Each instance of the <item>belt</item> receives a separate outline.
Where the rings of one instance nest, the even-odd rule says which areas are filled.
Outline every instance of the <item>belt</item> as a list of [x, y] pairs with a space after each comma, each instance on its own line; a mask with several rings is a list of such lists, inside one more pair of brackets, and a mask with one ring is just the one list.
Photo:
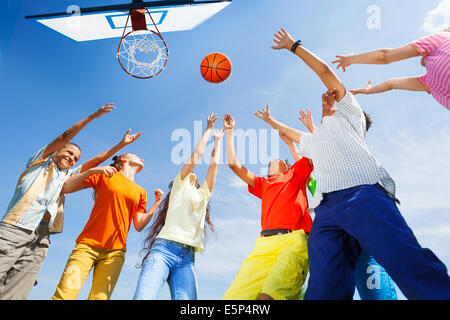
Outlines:
[[261, 231], [261, 235], [265, 237], [269, 236], [285, 234], [290, 233], [296, 230], [284, 229], [266, 229], [268, 230], [263, 230]]

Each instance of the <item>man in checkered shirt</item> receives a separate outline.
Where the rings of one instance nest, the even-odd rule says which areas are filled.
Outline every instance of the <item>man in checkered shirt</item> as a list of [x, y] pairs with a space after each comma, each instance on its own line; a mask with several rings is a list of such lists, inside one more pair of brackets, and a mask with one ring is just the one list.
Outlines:
[[396, 206], [395, 183], [386, 171], [369, 151], [365, 143], [365, 119], [364, 114], [354, 96], [348, 92], [332, 70], [319, 58], [301, 46], [299, 41], [295, 42], [283, 28], [275, 34], [273, 49], [289, 49], [303, 60], [320, 78], [329, 91], [322, 96], [323, 106], [322, 124], [310, 134], [288, 127], [269, 116], [267, 122], [274, 128], [287, 135], [300, 144], [299, 153], [313, 161], [317, 180], [317, 190], [323, 197], [315, 210], [315, 218], [311, 231], [308, 246], [310, 262], [310, 276], [305, 299], [352, 299], [355, 286], [354, 268], [356, 259], [361, 249], [372, 255], [387, 271], [408, 299], [450, 299], [450, 279], [445, 265], [428, 249], [422, 248]]

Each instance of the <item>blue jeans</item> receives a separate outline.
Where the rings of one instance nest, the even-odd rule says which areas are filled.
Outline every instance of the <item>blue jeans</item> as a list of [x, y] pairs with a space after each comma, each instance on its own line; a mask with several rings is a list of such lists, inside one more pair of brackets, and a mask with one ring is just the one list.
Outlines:
[[446, 266], [437, 258], [431, 250], [421, 247], [413, 233], [400, 213], [395, 203], [379, 185], [363, 185], [325, 194], [320, 204], [315, 210], [316, 216], [310, 234], [308, 245], [308, 249], [310, 261], [310, 276], [305, 299], [352, 299], [355, 288], [355, 264], [361, 249], [371, 254], [378, 263], [382, 265], [408, 299], [450, 299], [450, 279], [448, 275]]
[[133, 300], [155, 300], [164, 284], [167, 280], [169, 286], [172, 300], [197, 300], [197, 291], [196, 276], [194, 268], [195, 260], [195, 251], [193, 247], [184, 244], [169, 240], [157, 238], [152, 247], [150, 253], [145, 261], [140, 274]]
[[361, 300], [397, 300], [398, 298], [394, 282], [383, 267], [376, 262], [374, 258], [364, 251], [357, 257], [355, 268], [355, 274], [356, 286]]

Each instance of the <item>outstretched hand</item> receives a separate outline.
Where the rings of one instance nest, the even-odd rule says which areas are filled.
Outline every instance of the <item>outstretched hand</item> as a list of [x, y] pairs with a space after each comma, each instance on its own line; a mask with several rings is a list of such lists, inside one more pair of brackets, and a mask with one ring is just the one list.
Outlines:
[[116, 108], [113, 103], [109, 103], [103, 106], [91, 115], [92, 118], [97, 118], [102, 116], [110, 112], [114, 109], [116, 109]]
[[347, 67], [351, 65], [350, 58], [353, 54], [351, 54], [347, 56], [342, 56], [338, 55], [335, 57], [339, 59], [332, 61], [333, 64], [337, 63], [337, 69], [342, 68], [343, 72], [345, 72]]
[[255, 116], [264, 121], [267, 122], [271, 119], [270, 110], [270, 108], [268, 104], [267, 107], [265, 109], [263, 108], [254, 113]]
[[115, 167], [111, 166], [103, 166], [99, 167], [95, 167], [93, 170], [98, 174], [103, 174], [107, 177], [109, 178], [116, 174], [117, 173], [117, 169]]
[[157, 189], [154, 191], [155, 199], [155, 203], [161, 203], [162, 200], [164, 196], [164, 191], [160, 190], [162, 189]]
[[229, 114], [227, 113], [224, 118], [223, 125], [225, 131], [234, 129], [235, 125], [235, 121], [233, 117]]
[[120, 142], [121, 145], [124, 146], [125, 146], [132, 143], [137, 139], [138, 139], [141, 134], [141, 132], [140, 131], [135, 134], [130, 135], [131, 129], [128, 129], [127, 131]]
[[275, 45], [270, 48], [277, 50], [284, 49], [288, 49], [289, 51], [294, 43], [294, 41], [290, 35], [282, 28], [278, 32], [274, 34], [274, 37], [273, 41], [274, 41], [276, 45]]
[[214, 122], [219, 118], [216, 113], [211, 113], [207, 118], [207, 129], [212, 129], [214, 126]]
[[361, 93], [362, 94], [368, 94], [370, 93], [369, 90], [372, 86], [372, 84], [370, 80], [369, 79], [368, 83], [365, 88], [353, 90], [349, 90], [351, 94], [352, 93], [354, 95]]
[[311, 132], [313, 132], [314, 124], [314, 123], [311, 111], [309, 110], [306, 111], [300, 110], [300, 117], [298, 118], [305, 126]]

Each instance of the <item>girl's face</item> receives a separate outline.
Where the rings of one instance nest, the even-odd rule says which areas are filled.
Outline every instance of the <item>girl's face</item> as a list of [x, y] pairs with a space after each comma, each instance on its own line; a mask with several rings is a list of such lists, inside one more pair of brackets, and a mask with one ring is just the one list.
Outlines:
[[191, 184], [197, 187], [198, 187], [198, 180], [197, 176], [193, 173], [192, 172], [189, 176], [189, 180]]

